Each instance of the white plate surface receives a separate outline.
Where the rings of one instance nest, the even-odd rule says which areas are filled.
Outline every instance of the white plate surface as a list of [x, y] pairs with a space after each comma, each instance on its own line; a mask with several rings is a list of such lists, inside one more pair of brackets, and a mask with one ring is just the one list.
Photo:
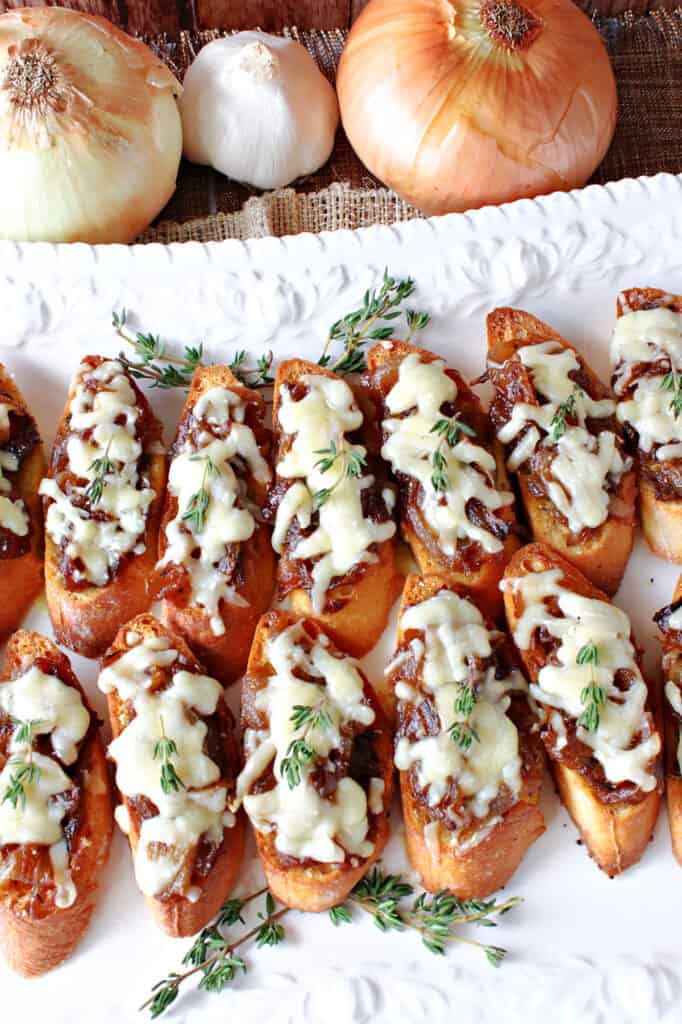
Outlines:
[[[209, 245], [105, 247], [0, 244], [0, 358], [15, 375], [50, 444], [70, 378], [84, 353], [115, 354], [121, 347], [110, 325], [112, 309], [128, 308], [138, 326], [160, 333], [173, 347], [203, 339], [209, 359], [228, 361], [235, 348], [317, 358], [330, 322], [356, 306], [365, 288], [378, 285], [385, 266], [396, 276], [415, 276], [418, 287], [411, 304], [434, 315], [421, 340], [471, 378], [484, 368], [486, 313], [496, 305], [517, 305], [548, 321], [579, 347], [598, 371], [608, 376], [608, 343], [618, 290], [631, 286], [655, 286], [682, 293], [682, 178], [664, 175], [471, 213], [363, 231]], [[286, 945], [249, 954], [250, 973], [221, 995], [185, 994], [165, 1017], [171, 1024], [276, 1021], [280, 1024], [472, 1024], [479, 1021], [527, 1024], [643, 1024], [682, 1021], [682, 873], [672, 858], [664, 813], [642, 863], [614, 881], [601, 874], [588, 858], [547, 779], [543, 802], [548, 831], [532, 848], [507, 890], [525, 899], [489, 936], [512, 952], [498, 972], [466, 947], [453, 946], [445, 959], [430, 956], [412, 935], [381, 935], [367, 919], [336, 930], [322, 917], [291, 915]], [[164, 938], [154, 927], [134, 883], [127, 845], [117, 833], [94, 921], [78, 951], [65, 966], [38, 981], [21, 981], [0, 964], [1, 1021], [113, 1024], [147, 1018], [135, 1012], [153, 982], [178, 966], [187, 941]], [[649, 666], [658, 680], [659, 645], [651, 614], [670, 599], [678, 571], [651, 555], [640, 536], [616, 601], [630, 613]], [[170, 438], [182, 395], [149, 393]], [[399, 812], [393, 809], [393, 840], [383, 863], [406, 872]], [[105, 704], [95, 688], [96, 664], [74, 657], [74, 665], [103, 717]], [[239, 891], [248, 892], [260, 878], [252, 847], [243, 866]], [[378, 682], [392, 636], [366, 661]], [[26, 623], [49, 633], [49, 623], [41, 600]]]

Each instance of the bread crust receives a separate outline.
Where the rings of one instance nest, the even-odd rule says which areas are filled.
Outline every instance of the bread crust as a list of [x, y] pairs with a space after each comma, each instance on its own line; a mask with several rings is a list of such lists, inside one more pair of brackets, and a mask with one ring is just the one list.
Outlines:
[[[395, 544], [393, 538], [378, 545], [376, 562], [363, 567], [360, 575], [354, 579], [352, 570], [348, 584], [335, 585], [330, 591], [343, 605], [337, 610], [319, 613], [314, 612], [307, 589], [298, 587], [290, 591], [291, 606], [298, 615], [316, 619], [334, 642], [354, 657], [362, 657], [373, 648], [386, 627], [391, 610], [400, 591], [402, 580], [395, 563]], [[284, 385], [294, 385], [305, 375], [312, 374], [338, 380], [338, 376], [317, 365], [300, 359], [290, 359], [279, 364], [275, 381], [273, 401], [273, 418], [275, 437], [274, 466], [278, 464], [281, 433], [277, 427], [281, 390]], [[284, 567], [288, 555], [284, 553], [278, 564], [278, 583], [282, 589]]]
[[[112, 642], [120, 626], [130, 618], [146, 610], [152, 602], [147, 588], [155, 568], [162, 503], [166, 480], [166, 455], [161, 452], [149, 454], [149, 479], [156, 496], [148, 508], [144, 538], [144, 552], [126, 558], [112, 580], [106, 586], [88, 586], [74, 591], [65, 587], [60, 565], [60, 549], [45, 531], [45, 581], [48, 610], [57, 640], [74, 652], [89, 658], [100, 657]], [[54, 475], [60, 445], [69, 432], [70, 408], [77, 387], [74, 379], [63, 414], [58, 426], [48, 476]], [[129, 382], [136, 395], [138, 404], [145, 411], [160, 444], [162, 436], [162, 424], [153, 414], [145, 397], [130, 376]], [[43, 507], [46, 515], [50, 499], [45, 498]]]
[[[0, 559], [0, 641], [17, 628], [43, 588], [44, 578], [43, 569], [44, 553], [42, 505], [38, 490], [46, 469], [46, 463], [43, 445], [40, 439], [22, 461], [16, 479], [17, 496], [22, 499], [30, 522], [31, 546], [29, 551], [15, 558]], [[4, 392], [23, 411], [33, 419], [21, 392], [4, 366], [0, 363], [0, 400]]]
[[[390, 830], [389, 817], [393, 780], [393, 752], [390, 728], [379, 701], [362, 670], [365, 695], [375, 714], [372, 732], [377, 734], [376, 747], [384, 785], [381, 814], [372, 816], [371, 833], [374, 849], [370, 856], [359, 860], [355, 867], [349, 859], [341, 864], [323, 864], [307, 860], [292, 863], [292, 858], [284, 858], [276, 849], [274, 831], [267, 833], [255, 832], [257, 850], [268, 886], [278, 901], [294, 909], [317, 912], [325, 910], [343, 901], [351, 890], [380, 856], [388, 840]], [[301, 620], [291, 612], [271, 611], [262, 617], [255, 634], [242, 691], [242, 728], [246, 729], [268, 662], [264, 652], [267, 639]], [[308, 619], [303, 623], [313, 637], [323, 630], [316, 620]], [[327, 649], [333, 654], [341, 653], [331, 644]]]
[[[188, 937], [199, 931], [217, 912], [236, 882], [242, 861], [245, 837], [245, 824], [243, 812], [238, 812], [233, 827], [225, 829], [221, 846], [216, 859], [206, 878], [192, 887], [201, 889], [200, 897], [194, 902], [184, 896], [175, 894], [165, 897], [145, 896], [145, 900], [158, 927], [171, 937]], [[189, 665], [189, 671], [204, 675], [204, 667], [193, 654], [184, 639], [148, 612], [138, 616], [120, 629], [104, 660], [106, 664], [118, 654], [130, 649], [125, 637], [131, 631], [143, 637], [164, 637]], [[234, 719], [221, 696], [215, 714], [220, 718], [227, 740], [225, 748], [227, 763], [234, 768], [233, 780], [239, 767], [239, 751], [234, 732]], [[108, 694], [108, 707], [113, 738], [118, 737], [129, 722], [129, 708], [115, 690]], [[139, 828], [135, 815], [130, 813], [130, 827], [127, 837], [134, 858], [139, 840]], [[119, 792], [120, 801], [130, 810], [130, 802], [126, 796]]]
[[[637, 456], [639, 495], [639, 514], [643, 532], [650, 549], [661, 558], [678, 564], [682, 564], [682, 498], [674, 500], [659, 499], [649, 474], [661, 464], [638, 449]], [[617, 301], [617, 314], [619, 318], [629, 312], [656, 307], [665, 307], [682, 314], [682, 295], [672, 295], [659, 289], [645, 288], [634, 288], [622, 292]], [[644, 472], [646, 466], [650, 473]]]
[[[539, 806], [543, 779], [545, 758], [539, 735], [532, 731], [530, 719], [521, 739], [529, 752], [523, 771], [519, 799], [503, 813], [500, 821], [476, 844], [460, 850], [452, 842], [452, 832], [413, 793], [408, 771], [399, 771], [401, 797], [407, 850], [411, 864], [419, 874], [423, 888], [435, 893], [443, 889], [451, 890], [461, 899], [485, 898], [509, 882], [531, 844], [545, 831], [544, 818]], [[409, 607], [424, 601], [447, 589], [476, 603], [475, 596], [444, 574], [433, 574], [422, 576], [409, 576], [405, 583], [398, 624], [397, 647], [407, 638], [402, 625], [402, 616]], [[492, 622], [486, 617], [487, 628], [494, 629]]]
[[83, 838], [70, 865], [78, 896], [70, 908], [56, 908], [53, 895], [41, 894], [32, 884], [11, 881], [0, 887], [0, 942], [10, 967], [26, 977], [37, 976], [53, 969], [69, 957], [83, 936], [95, 908], [99, 878], [108, 858], [113, 828], [111, 792], [98, 720], [91, 708], [84, 691], [72, 671], [68, 659], [48, 639], [37, 633], [22, 630], [15, 633], [8, 643], [2, 672], [3, 682], [28, 670], [37, 658], [46, 659], [64, 682], [78, 690], [91, 718], [91, 727], [81, 746], [77, 763], [84, 781], [78, 836]]
[[[522, 501], [535, 541], [549, 545], [574, 565], [600, 589], [611, 596], [617, 591], [631, 553], [634, 539], [636, 488], [636, 474], [634, 468], [622, 474], [615, 496], [628, 514], [617, 517], [612, 513], [597, 529], [591, 531], [589, 539], [578, 540], [570, 531], [564, 519], [547, 496], [534, 496], [529, 485], [530, 475], [522, 466], [516, 475]], [[498, 308], [487, 317], [489, 373], [494, 385], [496, 376], [495, 364], [502, 364], [513, 357], [520, 347], [545, 341], [553, 341], [574, 352], [595, 394], [603, 398], [611, 397], [611, 393], [593, 372], [578, 350], [550, 326], [522, 310]]]
[[[604, 872], [610, 876], [617, 875], [639, 861], [651, 837], [658, 814], [661, 800], [660, 755], [657, 759], [658, 786], [635, 802], [623, 800], [605, 803], [600, 800], [588, 779], [577, 770], [558, 761], [549, 753], [549, 762], [561, 798], [584, 840], [590, 855]], [[563, 574], [562, 584], [567, 589], [591, 599], [609, 601], [607, 595], [601, 591], [573, 565], [546, 545], [535, 543], [524, 547], [514, 556], [505, 572], [505, 579], [512, 579], [551, 569], [560, 569]], [[520, 610], [514, 594], [507, 589], [504, 596], [507, 619], [512, 637], [520, 616]], [[536, 681], [526, 651], [519, 650], [532, 681]], [[652, 687], [647, 683], [649, 694], [647, 709], [653, 712]]]
[[[401, 532], [410, 547], [422, 574], [445, 573], [454, 583], [466, 587], [485, 614], [498, 621], [503, 615], [503, 604], [499, 584], [505, 566], [514, 552], [520, 545], [514, 504], [498, 509], [495, 515], [510, 525], [511, 531], [504, 541], [502, 551], [490, 554], [480, 550], [480, 564], [473, 569], [460, 557], [450, 557], [443, 552], [435, 535], [428, 529], [415, 502], [406, 508], [400, 501]], [[456, 370], [447, 368], [447, 373], [457, 387], [457, 407], [463, 412], [465, 421], [476, 426], [476, 442], [492, 453], [496, 463], [495, 485], [498, 490], [512, 492], [506, 465], [503, 447], [495, 438], [479, 399]], [[441, 358], [432, 352], [405, 342], [392, 340], [389, 348], [379, 344], [370, 349], [367, 359], [368, 371], [364, 381], [372, 396], [379, 434], [381, 430], [381, 420], [386, 416], [380, 384], [381, 374], [397, 368], [408, 355], [416, 353], [422, 362], [431, 363]], [[428, 546], [415, 528], [413, 520], [418, 517], [423, 529], [433, 537], [433, 546]]]
[[[677, 754], [682, 726], [667, 698], [663, 694], [661, 704], [662, 730], [665, 742], [664, 768], [669, 827], [673, 852], [678, 863], [682, 866], [682, 775], [679, 768]], [[663, 643], [663, 686], [668, 679], [675, 683], [678, 687], [682, 685], [682, 644], [677, 636], [664, 632]], [[682, 576], [680, 576], [675, 587], [672, 604], [674, 605], [682, 599]]]
[[[274, 591], [276, 562], [270, 539], [271, 529], [262, 522], [257, 522], [252, 536], [240, 545], [240, 580], [236, 585], [237, 592], [249, 603], [246, 607], [222, 601], [219, 612], [225, 625], [225, 632], [218, 636], [213, 633], [209, 615], [203, 607], [187, 603], [172, 593], [165, 597], [162, 606], [162, 620], [185, 639], [209, 673], [226, 686], [239, 678], [245, 669], [254, 632], [259, 618], [269, 608]], [[226, 366], [210, 366], [197, 369], [180, 419], [181, 424], [203, 393], [214, 387], [221, 387], [237, 393], [244, 403], [257, 406], [261, 423], [265, 414], [265, 403], [260, 393], [241, 384]], [[159, 534], [159, 558], [163, 557], [167, 548], [166, 527], [177, 513], [177, 503], [167, 490]], [[262, 507], [268, 489], [250, 477], [248, 486], [249, 497]], [[268, 460], [270, 444], [259, 444], [264, 459]]]

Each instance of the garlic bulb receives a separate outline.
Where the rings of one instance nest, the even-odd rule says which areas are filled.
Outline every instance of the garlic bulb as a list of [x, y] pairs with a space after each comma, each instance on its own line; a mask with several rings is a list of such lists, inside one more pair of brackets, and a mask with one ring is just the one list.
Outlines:
[[339, 119], [335, 92], [304, 47], [295, 41], [250, 30], [211, 42], [201, 50], [185, 76], [183, 95], [180, 104], [183, 127], [185, 156], [194, 163], [208, 164], [233, 179], [263, 189], [283, 187], [298, 177], [316, 171], [330, 156]]
[[160, 211], [174, 192], [182, 145], [181, 123], [176, 99], [181, 87], [169, 70], [143, 44], [131, 38], [104, 19], [59, 8], [33, 8], [0, 15], [0, 202], [0, 238], [20, 240], [107, 242], [128, 242], [135, 238]]

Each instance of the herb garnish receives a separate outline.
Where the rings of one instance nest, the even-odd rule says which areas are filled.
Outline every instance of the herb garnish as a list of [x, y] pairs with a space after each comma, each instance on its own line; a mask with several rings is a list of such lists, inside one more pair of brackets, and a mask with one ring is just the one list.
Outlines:
[[246, 386], [254, 388], [264, 387], [272, 383], [274, 378], [270, 373], [274, 358], [272, 349], [258, 357], [256, 367], [251, 369], [244, 365], [247, 357], [246, 350], [238, 350], [227, 367], [239, 381]]
[[[346, 901], [330, 909], [328, 913], [332, 925], [340, 926], [354, 922], [352, 908], [356, 907], [371, 916], [375, 924], [382, 932], [412, 930], [419, 935], [425, 948], [435, 955], [444, 955], [448, 942], [460, 942], [480, 948], [490, 964], [497, 968], [502, 962], [507, 950], [458, 935], [455, 929], [463, 925], [497, 926], [492, 917], [503, 915], [522, 901], [514, 896], [498, 904], [494, 898], [486, 900], [460, 900], [445, 890], [435, 894], [419, 893], [399, 875], [388, 875], [376, 866], [354, 888]], [[199, 989], [219, 993], [241, 972], [248, 972], [248, 963], [235, 951], [250, 941], [255, 941], [257, 947], [278, 945], [287, 939], [280, 921], [283, 916], [295, 912], [286, 907], [279, 908], [266, 887], [244, 898], [227, 900], [212, 923], [203, 929], [183, 959], [182, 964], [190, 968], [183, 973], [171, 972], [151, 989], [152, 994], [140, 1009], [149, 1009], [152, 1019], [158, 1018], [177, 998], [182, 984], [195, 974], [201, 974]], [[258, 913], [259, 923], [231, 941], [220, 930], [244, 921], [242, 911], [246, 905], [265, 894], [265, 913]], [[414, 896], [411, 906], [404, 902]]]
[[308, 738], [311, 732], [328, 728], [332, 722], [325, 700], [323, 699], [316, 704], [311, 706], [301, 705], [294, 705], [290, 719], [295, 729], [303, 731], [301, 736], [291, 741], [287, 749], [286, 754], [281, 763], [281, 776], [286, 778], [289, 788], [293, 789], [300, 784], [304, 767], [312, 763], [318, 756], [316, 751], [308, 742]]
[[313, 496], [313, 504], [315, 509], [321, 508], [329, 499], [344, 478], [352, 479], [360, 477], [366, 464], [366, 456], [349, 447], [342, 442], [337, 446], [335, 442], [331, 441], [329, 447], [315, 451], [314, 454], [322, 456], [315, 464], [315, 468], [319, 468], [321, 474], [325, 474], [339, 461], [339, 470], [337, 478], [332, 487], [319, 489]]
[[33, 761], [33, 731], [35, 727], [41, 720], [35, 719], [24, 721], [11, 717], [11, 721], [17, 728], [12, 742], [27, 747], [26, 757], [14, 757], [9, 760], [9, 765], [15, 767], [16, 771], [10, 775], [9, 784], [4, 794], [1, 803], [8, 801], [15, 810], [20, 803], [22, 811], [26, 805], [26, 786], [39, 781], [40, 775], [40, 769]]
[[104, 455], [93, 460], [88, 469], [94, 472], [95, 475], [85, 490], [84, 495], [94, 509], [101, 499], [106, 482], [105, 478], [114, 472], [114, 463], [109, 457], [111, 442], [110, 437], [105, 450]]
[[455, 721], [450, 727], [448, 731], [452, 740], [465, 752], [469, 750], [473, 741], [480, 742], [478, 734], [475, 728], [469, 723], [465, 721]]
[[177, 757], [178, 753], [176, 742], [166, 735], [162, 716], [159, 717], [161, 737], [154, 746], [153, 759], [161, 761], [160, 783], [163, 793], [168, 795], [171, 791], [177, 793], [180, 788], [187, 788], [179, 776], [172, 762], [172, 758]]
[[670, 372], [666, 374], [661, 382], [660, 387], [663, 390], [675, 392], [671, 401], [669, 407], [673, 414], [674, 419], [677, 419], [682, 411], [682, 379], [673, 367]]
[[582, 389], [579, 385], [575, 385], [568, 397], [560, 403], [550, 423], [551, 430], [554, 441], [558, 441], [565, 434], [567, 417], [574, 417], [576, 414], [576, 404], [578, 396], [582, 393]]
[[579, 651], [576, 658], [576, 665], [590, 665], [590, 683], [581, 692], [581, 699], [584, 709], [577, 721], [578, 726], [582, 726], [590, 732], [595, 732], [600, 722], [600, 708], [606, 704], [606, 692], [605, 688], [596, 684], [594, 668], [599, 665], [599, 651], [596, 644], [590, 642], [582, 647]]
[[192, 524], [194, 533], [198, 534], [203, 531], [210, 500], [208, 485], [210, 478], [218, 473], [218, 468], [209, 456], [200, 454], [191, 457], [189, 461], [203, 461], [204, 465], [199, 490], [192, 494], [184, 511], [181, 516], [181, 520]]
[[[389, 340], [394, 334], [392, 326], [377, 326], [380, 321], [392, 321], [401, 316], [400, 305], [414, 293], [415, 281], [411, 278], [397, 280], [390, 276], [386, 268], [380, 289], [367, 290], [364, 295], [362, 306], [334, 323], [331, 327], [318, 364], [342, 375], [361, 371], [367, 368], [363, 349], [368, 341]], [[416, 331], [426, 326], [431, 318], [427, 314], [410, 310], [406, 312], [410, 340]], [[338, 341], [344, 346], [342, 354], [334, 363], [328, 349]]]
[[[118, 359], [133, 378], [151, 380], [151, 386], [166, 389], [178, 387], [188, 389], [197, 368], [203, 365], [203, 342], [196, 346], [184, 346], [184, 357], [179, 358], [169, 355], [159, 335], [141, 332], [131, 333], [126, 329], [127, 312], [124, 308], [120, 313], [112, 312], [112, 324], [120, 338], [132, 346], [139, 359], [136, 363], [128, 359], [124, 353], [119, 353]], [[247, 355], [245, 350], [238, 350], [228, 366], [235, 377], [246, 386], [257, 388], [269, 385], [273, 379], [269, 372], [274, 358], [272, 350], [258, 357], [255, 369], [245, 366]]]
[[439, 438], [438, 444], [433, 452], [431, 460], [433, 471], [431, 478], [431, 483], [435, 491], [444, 492], [448, 490], [450, 482], [447, 472], [447, 458], [443, 451], [444, 446], [453, 449], [458, 442], [461, 433], [472, 438], [476, 437], [476, 433], [470, 426], [459, 419], [459, 413], [454, 416], [437, 420], [431, 428], [430, 433], [435, 433]]

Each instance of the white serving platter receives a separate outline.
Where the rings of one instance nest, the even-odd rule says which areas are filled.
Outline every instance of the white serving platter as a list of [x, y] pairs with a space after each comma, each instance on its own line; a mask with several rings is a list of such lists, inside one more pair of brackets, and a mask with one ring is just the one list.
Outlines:
[[[574, 342], [604, 376], [608, 376], [608, 342], [620, 288], [648, 285], [682, 293], [682, 177], [661, 175], [464, 214], [365, 230], [241, 243], [93, 247], [0, 244], [0, 359], [14, 373], [37, 418], [46, 443], [51, 443], [72, 373], [85, 353], [115, 354], [121, 346], [111, 326], [111, 310], [129, 309], [134, 326], [160, 333], [172, 347], [203, 339], [208, 359], [228, 362], [235, 348], [317, 358], [330, 323], [357, 305], [366, 287], [377, 285], [386, 266], [394, 276], [415, 276], [418, 288], [410, 304], [434, 315], [421, 340], [471, 378], [484, 369], [486, 312], [498, 305], [517, 305], [545, 319]], [[286, 944], [248, 954], [250, 972], [219, 996], [188, 991], [163, 1018], [173, 1024], [276, 1021], [281, 1024], [469, 1024], [492, 1021], [507, 1024], [647, 1024], [682, 1021], [682, 871], [673, 860], [664, 812], [643, 862], [616, 880], [607, 879], [589, 859], [547, 778], [543, 803], [548, 826], [507, 888], [525, 901], [484, 936], [511, 950], [503, 966], [495, 972], [476, 951], [454, 944], [445, 958], [433, 957], [412, 934], [382, 935], [368, 919], [335, 930], [325, 916], [290, 914]], [[4, 1021], [111, 1024], [148, 1019], [136, 1011], [153, 983], [178, 966], [188, 942], [166, 938], [157, 931], [134, 884], [126, 842], [117, 833], [93, 923], [78, 951], [64, 966], [43, 978], [25, 982], [0, 964], [0, 1019]], [[649, 668], [658, 681], [658, 642], [651, 614], [670, 599], [678, 570], [652, 556], [639, 536], [617, 601], [630, 613]], [[383, 864], [407, 872], [399, 810], [393, 809], [393, 838]], [[170, 435], [183, 395], [151, 391], [150, 396]], [[105, 703], [95, 688], [96, 663], [72, 659], [102, 717]], [[238, 891], [249, 892], [260, 877], [253, 849], [248, 849]], [[377, 684], [393, 639], [389, 634], [366, 661]], [[50, 632], [44, 602], [38, 601], [26, 624]]]

